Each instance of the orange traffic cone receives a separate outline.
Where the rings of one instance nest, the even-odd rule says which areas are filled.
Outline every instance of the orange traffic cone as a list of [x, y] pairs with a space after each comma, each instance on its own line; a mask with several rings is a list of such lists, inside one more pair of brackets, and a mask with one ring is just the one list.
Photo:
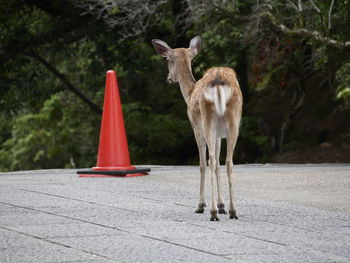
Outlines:
[[130, 165], [130, 161], [127, 141], [121, 104], [115, 70], [109, 70], [107, 73], [106, 83], [103, 112], [101, 125], [99, 147], [98, 152], [97, 165], [90, 170], [80, 171], [76, 172], [82, 177], [100, 177], [123, 176], [131, 176], [146, 175], [151, 169], [137, 169], [133, 166]]

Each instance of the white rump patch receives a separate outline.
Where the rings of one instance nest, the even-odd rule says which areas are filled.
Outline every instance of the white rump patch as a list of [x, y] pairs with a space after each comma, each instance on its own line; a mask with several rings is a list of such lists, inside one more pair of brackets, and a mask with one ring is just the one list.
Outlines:
[[221, 85], [219, 86], [211, 87], [207, 87], [205, 91], [204, 92], [204, 97], [206, 100], [214, 103], [216, 112], [219, 116], [223, 116], [226, 110], [226, 105], [228, 100], [231, 98], [232, 94], [232, 90], [229, 86], [225, 85]]

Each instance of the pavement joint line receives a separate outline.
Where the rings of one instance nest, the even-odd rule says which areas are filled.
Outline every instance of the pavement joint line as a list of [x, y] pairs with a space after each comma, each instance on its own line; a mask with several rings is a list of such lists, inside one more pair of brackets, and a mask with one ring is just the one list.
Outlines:
[[[132, 197], [153, 201], [156, 203], [168, 203], [158, 199], [153, 198], [145, 197], [133, 194], [125, 193], [125, 195]], [[170, 202], [170, 204], [171, 204], [184, 207], [192, 207], [194, 206], [182, 204], [178, 203], [174, 203]], [[117, 194], [121, 195], [118, 192], [105, 190], [99, 190], [99, 191], [111, 193]]]
[[59, 238], [82, 238], [89, 237], [87, 238], [92, 237], [113, 237], [121, 235], [119, 234], [114, 235], [112, 234], [102, 234], [98, 235], [82, 235], [66, 236], [49, 236], [44, 238], [56, 238], [54, 239]]
[[174, 242], [173, 242], [166, 240], [153, 237], [146, 235], [139, 235], [141, 236], [145, 238], [146, 238], [162, 242], [177, 246], [193, 250], [203, 253], [215, 256], [222, 258], [229, 259], [227, 260], [232, 260], [232, 258], [227, 257], [226, 254], [219, 254], [204, 250], [195, 248], [193, 247], [188, 246]]
[[25, 209], [37, 212], [39, 212], [43, 213], [60, 217], [78, 221], [85, 223], [91, 224], [103, 227], [110, 229], [112, 229], [123, 232], [130, 233], [129, 231], [115, 227], [102, 224], [96, 223], [89, 221], [77, 218], [64, 215], [58, 214], [37, 209], [13, 204], [0, 201], [0, 203], [8, 205]]
[[[4, 204], [12, 206], [26, 209], [47, 214], [54, 215], [56, 216], [70, 219], [103, 227], [116, 230], [130, 234], [135, 234], [142, 237], [155, 240], [158, 241], [185, 248], [197, 251], [208, 254], [222, 257], [228, 259], [232, 259], [230, 258], [224, 257], [219, 254], [203, 250], [198, 249], [193, 247], [187, 246], [180, 244], [161, 239], [154, 237], [133, 232], [127, 230], [121, 229], [114, 227], [92, 222], [89, 221], [76, 218], [62, 215], [36, 209], [13, 204], [0, 201], [1, 204]], [[0, 226], [0, 228], [2, 228], [11, 231], [21, 233], [23, 233], [18, 231], [5, 228], [5, 227]], [[30, 236], [32, 235], [25, 233], [24, 233], [23, 234]], [[43, 239], [39, 237], [38, 237], [36, 238]], [[32, 236], [35, 237], [37, 236]]]
[[272, 221], [257, 219], [251, 218], [244, 216], [242, 216], [240, 217], [250, 221], [257, 221], [271, 224], [276, 225], [285, 226], [296, 229], [302, 230], [308, 232], [317, 233], [321, 234], [322, 232], [309, 229], [298, 227], [282, 223], [270, 222]]
[[54, 241], [53, 241], [49, 239], [34, 235], [19, 231], [1, 226], [0, 225], [0, 229], [1, 229], [16, 233], [17, 234], [23, 235], [40, 240], [49, 243], [67, 248], [78, 251], [82, 252], [95, 256], [104, 258], [109, 260], [113, 260], [115, 262], [120, 262], [115, 259], [102, 255], [86, 250], [74, 247], [64, 244]]
[[194, 206], [187, 205], [176, 203], [171, 203], [178, 206], [187, 207], [191, 207], [191, 208]]
[[267, 239], [260, 238], [248, 235], [240, 234], [238, 233], [225, 230], [223, 230], [223, 232], [235, 234], [239, 236], [241, 236], [257, 240], [266, 242], [282, 246], [286, 247], [287, 246], [289, 245], [282, 243], [276, 241], [272, 241]]
[[[247, 238], [251, 238], [252, 239], [261, 241], [270, 243], [275, 244], [282, 246], [289, 246], [286, 244], [282, 243], [266, 239], [264, 239], [257, 237], [241, 234], [239, 233], [226, 230], [222, 230], [223, 232], [236, 235], [238, 236], [242, 236]], [[190, 223], [190, 225], [191, 225], [208, 229], [215, 230], [220, 230], [214, 227], [203, 226], [198, 224]]]
[[75, 198], [67, 197], [59, 195], [48, 193], [37, 191], [25, 189], [20, 188], [19, 190], [30, 192], [34, 193], [41, 194], [49, 196], [59, 197], [60, 198], [65, 199], [82, 202], [96, 205], [105, 207], [112, 208], [129, 212], [140, 214], [149, 215], [149, 214], [142, 212], [140, 212], [123, 208], [118, 207], [104, 204], [84, 200]]
[[[147, 197], [143, 197], [136, 195], [130, 194], [126, 194], [129, 196], [138, 198], [142, 199], [149, 200], [153, 201], [157, 203], [167, 203], [161, 200]], [[187, 205], [176, 203], [169, 203], [171, 204], [179, 206], [188, 207], [192, 207], [194, 206]], [[110, 192], [115, 193], [115, 192], [110, 191]]]
[[214, 230], [219, 230], [213, 227], [205, 226], [194, 223], [189, 223], [189, 225], [191, 225], [203, 228]]
[[[97, 205], [113, 208], [136, 213], [140, 214], [149, 215], [149, 214], [142, 212], [140, 212], [123, 208], [122, 208], [115, 206], [107, 205], [95, 202], [83, 200], [81, 199], [67, 197], [59, 195], [32, 190], [21, 188], [14, 188], [20, 190], [25, 191], [51, 196], [53, 196], [66, 199], [71, 200], [84, 202]], [[157, 203], [167, 203], [161, 200], [149, 198], [139, 197], [141, 196], [126, 194], [129, 196], [142, 199], [149, 200], [153, 201]], [[184, 207], [192, 207], [192, 206], [175, 203], [169, 203], [171, 204]], [[113, 193], [118, 194], [118, 193], [111, 191], [101, 191], [104, 192]]]

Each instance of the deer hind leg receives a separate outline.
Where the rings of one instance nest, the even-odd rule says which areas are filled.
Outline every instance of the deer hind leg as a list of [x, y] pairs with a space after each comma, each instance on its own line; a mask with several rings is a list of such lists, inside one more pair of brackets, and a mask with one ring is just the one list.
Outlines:
[[234, 204], [233, 187], [232, 176], [233, 178], [233, 155], [235, 146], [237, 141], [239, 129], [239, 122], [240, 118], [234, 117], [228, 122], [227, 133], [227, 150], [226, 163], [228, 179], [229, 187], [230, 198], [229, 211], [230, 218], [233, 219], [233, 218], [238, 219], [238, 218]]
[[215, 177], [216, 161], [215, 151], [216, 141], [216, 134], [213, 126], [208, 126], [211, 124], [208, 122], [204, 124], [206, 128], [205, 131], [205, 139], [207, 143], [209, 155], [209, 174], [211, 182], [211, 203], [210, 210], [211, 216], [210, 220], [213, 221], [219, 221], [217, 214], [218, 214], [218, 211], [215, 198], [215, 183], [216, 175]]
[[215, 153], [216, 163], [216, 167], [215, 171], [217, 182], [218, 200], [218, 204], [217, 206], [219, 210], [219, 214], [227, 214], [227, 213], [224, 207], [225, 207], [224, 203], [223, 202], [221, 191], [220, 169], [220, 158], [221, 142], [221, 138], [217, 138], [216, 140]]
[[199, 152], [200, 168], [200, 194], [198, 206], [196, 210], [195, 209], [195, 213], [203, 213], [204, 211], [204, 207], [206, 207], [205, 198], [205, 182], [206, 162], [206, 145], [205, 138], [197, 132], [195, 130], [195, 136]]

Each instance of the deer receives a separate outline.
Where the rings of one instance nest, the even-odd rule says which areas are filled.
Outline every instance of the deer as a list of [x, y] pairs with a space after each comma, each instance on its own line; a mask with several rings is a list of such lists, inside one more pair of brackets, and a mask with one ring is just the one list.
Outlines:
[[[205, 196], [206, 152], [208, 147], [209, 161], [209, 174], [211, 185], [211, 190], [210, 221], [219, 221], [218, 214], [227, 214], [221, 193], [220, 174], [220, 159], [221, 139], [226, 138], [227, 145], [226, 160], [226, 167], [228, 179], [230, 200], [229, 209], [229, 219], [239, 219], [234, 205], [233, 186], [233, 156], [239, 132], [239, 127], [242, 113], [243, 99], [239, 84], [235, 72], [232, 68], [224, 67], [213, 67], [208, 69], [204, 74], [202, 78], [196, 81], [192, 73], [191, 61], [199, 52], [201, 45], [201, 38], [198, 35], [190, 40], [189, 48], [177, 48], [173, 49], [164, 41], [157, 39], [153, 39], [152, 43], [157, 53], [167, 59], [168, 71], [167, 81], [169, 84], [178, 83], [187, 107], [187, 114], [193, 129], [199, 153], [200, 183], [199, 201], [194, 213], [204, 213], [204, 208], [206, 207]], [[218, 202], [215, 199], [215, 190], [217, 188]]]

